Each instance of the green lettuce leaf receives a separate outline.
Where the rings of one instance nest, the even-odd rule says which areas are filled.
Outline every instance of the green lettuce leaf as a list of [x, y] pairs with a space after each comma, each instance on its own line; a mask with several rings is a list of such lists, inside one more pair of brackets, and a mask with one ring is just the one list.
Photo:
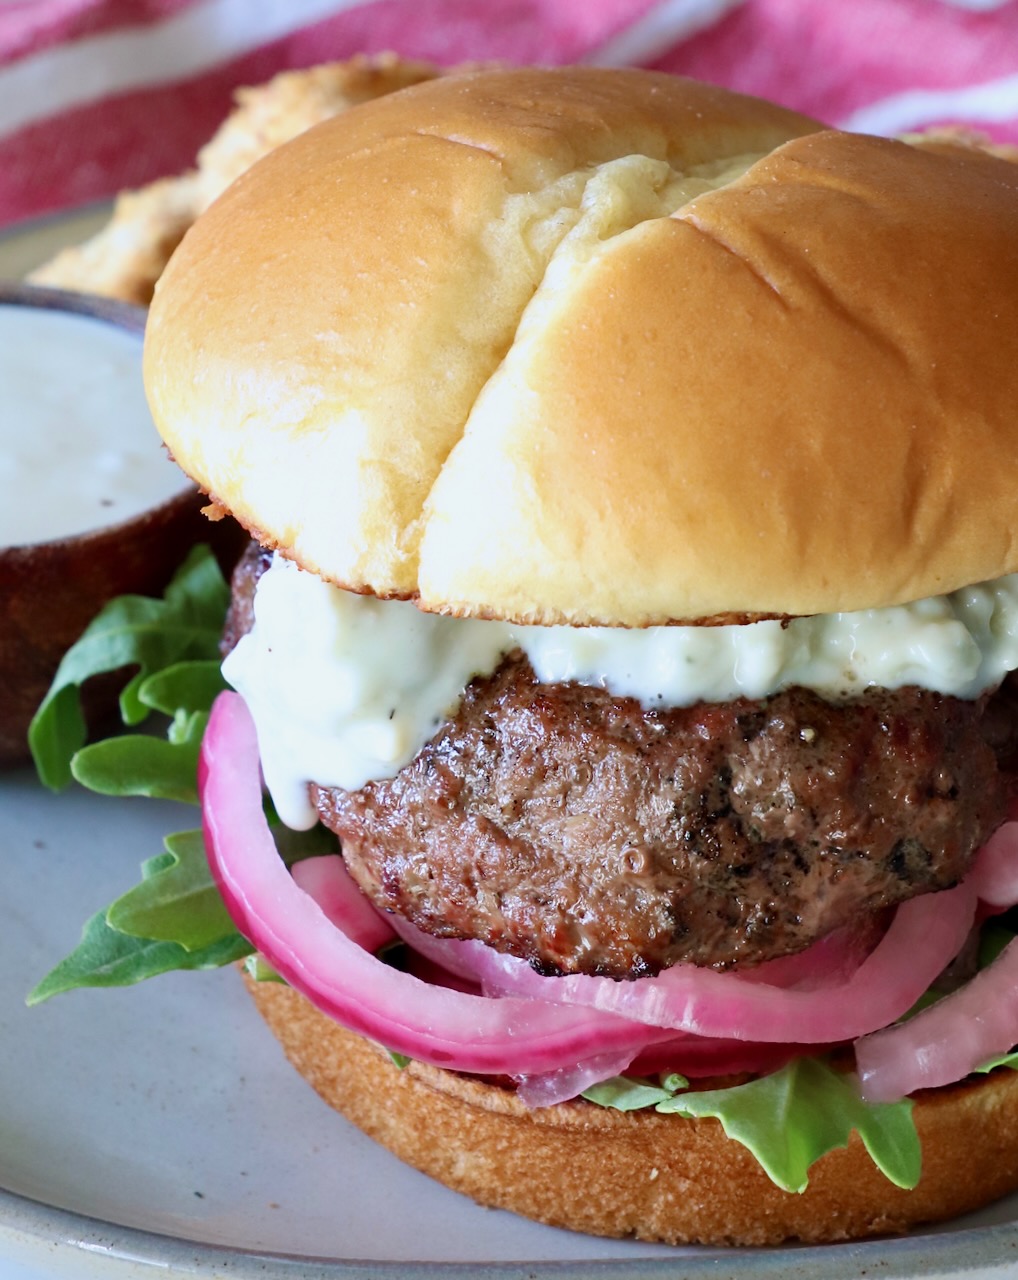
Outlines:
[[[216, 697], [229, 687], [222, 675], [220, 657], [217, 652], [214, 658], [179, 662], [154, 672], [144, 679], [138, 690], [139, 699], [145, 706], [180, 720], [183, 714], [208, 713]], [[220, 631], [224, 621], [220, 618]]]
[[133, 937], [108, 926], [105, 911], [99, 911], [86, 923], [79, 946], [49, 973], [28, 995], [27, 1004], [35, 1005], [63, 992], [84, 987], [107, 987], [131, 985], [153, 976], [174, 970], [191, 970], [221, 967], [249, 955], [254, 948], [236, 931], [205, 948], [189, 952], [178, 943]]
[[[169, 971], [218, 967], [253, 954], [254, 948], [238, 933], [215, 886], [207, 862], [201, 830], [191, 830], [165, 837], [165, 851], [142, 863], [142, 881], [88, 921], [79, 945], [30, 992], [28, 1004], [35, 1004], [59, 994], [84, 987], [126, 986]], [[288, 867], [301, 859], [336, 852], [336, 838], [321, 826], [302, 832], [276, 827], [274, 833], [281, 858]]]
[[120, 710], [125, 724], [138, 725], [153, 708], [143, 700], [142, 691], [149, 676], [181, 662], [212, 662], [217, 659], [219, 639], [230, 591], [208, 546], [194, 547], [160, 599], [125, 595], [108, 603], [64, 656], [50, 688], [29, 728], [29, 743], [40, 780], [54, 791], [71, 781], [71, 758], [85, 743], [86, 729], [80, 701], [80, 687], [89, 677], [126, 668], [138, 668], [120, 693]]
[[254, 952], [244, 960], [244, 968], [248, 975], [257, 982], [274, 982], [286, 985], [286, 981], [260, 953]]
[[[165, 837], [164, 844], [166, 852], [148, 860], [142, 866], [142, 880], [107, 908], [106, 921], [111, 928], [137, 937], [174, 942], [188, 952], [199, 951], [225, 938], [235, 929], [210, 872], [201, 830], [192, 830]], [[287, 867], [306, 858], [337, 852], [335, 836], [321, 827], [299, 832], [276, 826], [274, 834], [281, 858]]]
[[986, 1074], [998, 1067], [1007, 1067], [1013, 1069], [1018, 1070], [1018, 1051], [1012, 1051], [993, 1058], [977, 1067], [973, 1069], [974, 1073]]
[[106, 911], [106, 922], [113, 929], [138, 938], [175, 942], [187, 952], [195, 952], [215, 944], [234, 932], [235, 928], [210, 873], [201, 830], [194, 830], [167, 836], [164, 841], [166, 852], [143, 863], [143, 880], [114, 902]]
[[657, 1084], [649, 1080], [620, 1076], [596, 1084], [583, 1091], [581, 1097], [598, 1105], [621, 1111], [628, 1111], [642, 1109], [670, 1100], [677, 1091], [688, 1087], [688, 1079], [673, 1073]]
[[1005, 917], [992, 917], [984, 923], [980, 931], [977, 965], [980, 970], [988, 967], [1015, 937], [1015, 930], [1010, 927]]
[[197, 712], [172, 721], [169, 738], [163, 739], [143, 734], [127, 734], [101, 740], [77, 750], [70, 762], [72, 777], [90, 790], [110, 796], [143, 796], [197, 804], [197, 766], [202, 738], [208, 717], [207, 712]]
[[165, 837], [165, 852], [142, 863], [142, 882], [86, 922], [79, 945], [39, 982], [26, 999], [31, 1006], [73, 989], [130, 985], [166, 972], [220, 967], [250, 955], [254, 949], [237, 931], [215, 889], [205, 856], [201, 831], [189, 831]]
[[921, 1169], [921, 1153], [909, 1099], [887, 1104], [866, 1103], [859, 1096], [854, 1076], [838, 1072], [816, 1058], [802, 1058], [767, 1076], [725, 1089], [680, 1094], [656, 1104], [656, 1110], [695, 1118], [711, 1116], [719, 1119], [727, 1136], [747, 1147], [777, 1186], [796, 1193], [806, 1189], [809, 1167], [828, 1151], [847, 1145], [852, 1131], [857, 1131], [877, 1167], [897, 1186], [910, 1189], [917, 1184]]
[[70, 762], [72, 777], [89, 789], [104, 795], [141, 796], [198, 804], [196, 777], [201, 742], [214, 698], [227, 687], [218, 660], [181, 662], [145, 677], [136, 691], [141, 704], [171, 717], [165, 740], [142, 734], [128, 734], [103, 739], [77, 750]]

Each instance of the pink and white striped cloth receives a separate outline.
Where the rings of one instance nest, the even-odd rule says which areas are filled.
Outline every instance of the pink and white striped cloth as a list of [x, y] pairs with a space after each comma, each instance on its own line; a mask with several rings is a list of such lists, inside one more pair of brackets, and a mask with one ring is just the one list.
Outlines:
[[229, 108], [233, 87], [266, 80], [276, 71], [383, 49], [446, 64], [470, 59], [498, 59], [509, 63], [643, 65], [698, 77], [779, 101], [837, 125], [879, 133], [894, 133], [936, 123], [963, 123], [1000, 140], [1018, 142], [1018, 0], [12, 0], [0, 5], [0, 225], [103, 198], [187, 167]]

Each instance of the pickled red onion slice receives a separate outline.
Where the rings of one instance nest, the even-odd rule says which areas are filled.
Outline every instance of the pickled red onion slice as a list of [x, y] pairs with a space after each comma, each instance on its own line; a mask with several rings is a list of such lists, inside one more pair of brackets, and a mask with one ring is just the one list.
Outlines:
[[552, 1072], [616, 1049], [638, 1051], [648, 1040], [648, 1030], [626, 1019], [520, 999], [490, 999], [428, 984], [383, 964], [332, 923], [309, 895], [296, 884], [277, 853], [262, 810], [257, 738], [250, 714], [239, 694], [223, 693], [214, 704], [202, 746], [199, 769], [205, 839], [213, 878], [237, 927], [287, 981], [327, 1015], [391, 1049], [434, 1064], [466, 1071], [513, 1074]]
[[1018, 1041], [1018, 939], [1010, 942], [994, 961], [965, 985], [902, 1024], [879, 1031], [858, 1041], [855, 1050], [863, 1097], [870, 1102], [892, 1101], [921, 1088], [942, 1086], [962, 1079], [980, 1065], [1011, 1050]]
[[629, 1069], [635, 1076], [674, 1071], [690, 1078], [728, 1076], [746, 1073], [762, 1075], [774, 1072], [794, 1058], [808, 1056], [833, 1046], [823, 1046], [779, 1043], [769, 1044], [731, 1040], [713, 1039], [680, 1033], [642, 1051], [632, 1062]]
[[[432, 984], [454, 986], [457, 990], [477, 990], [475, 957], [488, 948], [478, 941], [434, 938], [398, 916], [382, 917], [372, 905], [370, 909], [390, 937], [399, 936], [410, 947], [410, 970]], [[596, 1054], [586, 1061], [559, 1068], [551, 1072], [517, 1076], [517, 1093], [526, 1106], [547, 1106], [576, 1097], [588, 1087], [625, 1071], [630, 1067], [635, 1053], [631, 1044]], [[366, 900], [339, 856], [315, 857], [294, 865], [291, 870], [300, 886], [314, 898], [333, 922], [343, 927], [345, 922], [356, 917]], [[646, 1029], [645, 1044], [652, 1047], [655, 1039], [662, 1038], [674, 1042], [674, 1034], [660, 1029]]]
[[886, 931], [888, 920], [872, 915], [857, 923], [841, 927], [822, 937], [800, 952], [774, 958], [738, 972], [743, 981], [764, 983], [780, 988], [802, 990], [827, 988], [849, 978], [873, 949]]
[[572, 1067], [564, 1067], [555, 1072], [517, 1077], [517, 1094], [523, 1103], [530, 1107], [544, 1107], [576, 1098], [587, 1088], [621, 1074], [629, 1068], [632, 1054], [627, 1057], [617, 1051], [608, 1051]]
[[491, 950], [482, 942], [473, 940], [435, 937], [424, 932], [402, 917], [394, 915], [392, 921], [392, 929], [412, 950], [426, 957], [433, 963], [461, 978], [469, 980], [480, 986], [485, 968], [485, 954]]
[[[881, 927], [872, 919], [863, 927], [849, 926], [834, 931], [800, 953], [776, 958], [730, 975], [740, 982], [762, 982], [775, 987], [802, 989], [830, 988], [834, 983], [850, 976], [874, 947], [881, 934]], [[391, 926], [407, 945], [450, 972], [485, 985], [489, 994], [503, 994], [503, 974], [507, 967], [526, 963], [503, 955], [481, 941], [438, 937], [426, 933], [398, 915], [392, 915]]]
[[976, 893], [965, 881], [952, 889], [915, 898], [900, 905], [883, 937], [850, 976], [808, 989], [784, 989], [759, 981], [745, 981], [737, 975], [680, 964], [654, 977], [626, 983], [592, 976], [541, 977], [520, 961], [492, 953], [486, 958], [485, 990], [597, 1009], [648, 1023], [713, 1038], [820, 1045], [853, 1039], [886, 1026], [907, 1012], [961, 949], [975, 920]]
[[312, 897], [330, 921], [353, 941], [367, 951], [375, 951], [394, 939], [396, 935], [390, 923], [358, 889], [339, 854], [307, 858], [291, 866], [291, 875], [298, 886]]
[[425, 957], [408, 949], [400, 958], [399, 967], [430, 985], [449, 987], [479, 996], [483, 995], [478, 984], [466, 978], [452, 973]]
[[1009, 821], [996, 830], [979, 852], [968, 878], [981, 901], [998, 910], [1005, 909], [1018, 902], [1018, 821]]
[[[752, 1073], [761, 1075], [778, 1069], [790, 1060], [831, 1046], [750, 1042], [663, 1031], [660, 1039], [648, 1044], [628, 1066], [637, 1075], [673, 1070], [692, 1078]], [[778, 986], [801, 984], [814, 988], [824, 977], [841, 976], [853, 955], [856, 968], [861, 961], [857, 948], [873, 944], [872, 936], [857, 930], [844, 930], [839, 938], [833, 935], [798, 955], [769, 962], [739, 977], [744, 981], [751, 976], [758, 981], [769, 970]], [[427, 934], [400, 917], [393, 917], [393, 928], [408, 946], [448, 972], [464, 979], [478, 979], [495, 953], [477, 940], [440, 939]], [[567, 1072], [555, 1073], [554, 1079], [547, 1077], [528, 1078], [526, 1088], [518, 1090], [525, 1101], [540, 1097], [555, 1101], [576, 1095], [595, 1082], [591, 1064], [580, 1064], [579, 1085], [572, 1094], [565, 1093]], [[812, 966], [800, 958], [812, 956]]]

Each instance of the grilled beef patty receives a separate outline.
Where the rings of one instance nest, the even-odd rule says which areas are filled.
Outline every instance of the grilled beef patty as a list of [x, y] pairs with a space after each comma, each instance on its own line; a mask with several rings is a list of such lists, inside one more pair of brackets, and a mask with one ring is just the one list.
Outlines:
[[[963, 701], [912, 687], [831, 703], [800, 687], [760, 700], [647, 711], [638, 701], [579, 684], [542, 685], [519, 653], [469, 686], [455, 715], [396, 777], [370, 783], [357, 792], [313, 785], [312, 794], [323, 823], [338, 834], [350, 872], [375, 903], [436, 936], [481, 939], [550, 973], [592, 973], [620, 978], [647, 975], [681, 961], [716, 967], [747, 966], [804, 948], [833, 929], [921, 893], [948, 887], [962, 876], [973, 853], [1003, 819], [1013, 787], [1011, 738], [988, 700]], [[229, 633], [235, 639], [249, 624], [248, 596], [259, 574], [249, 561]]]

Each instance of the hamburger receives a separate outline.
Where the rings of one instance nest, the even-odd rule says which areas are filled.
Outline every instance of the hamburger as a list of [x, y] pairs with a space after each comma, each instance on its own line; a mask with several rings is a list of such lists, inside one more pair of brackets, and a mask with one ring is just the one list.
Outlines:
[[[1007, 910], [1018, 901], [1014, 671], [1018, 666], [1018, 427], [1018, 169], [948, 141], [914, 145], [840, 133], [777, 106], [655, 72], [570, 69], [483, 72], [415, 86], [316, 127], [253, 166], [190, 229], [158, 285], [146, 332], [146, 382], [155, 421], [178, 463], [255, 541], [237, 571], [224, 641], [229, 692], [213, 708], [200, 759], [203, 822], [211, 872], [237, 929], [262, 957], [247, 978], [258, 1006], [294, 1063], [328, 1101], [410, 1163], [481, 1201], [579, 1230], [676, 1242], [766, 1243], [862, 1238], [961, 1213], [1018, 1187], [1018, 1084], [1007, 1058], [1018, 1038], [1018, 949], [1008, 943]], [[264, 813], [260, 774], [284, 826], [331, 830], [339, 849], [286, 867]]]

